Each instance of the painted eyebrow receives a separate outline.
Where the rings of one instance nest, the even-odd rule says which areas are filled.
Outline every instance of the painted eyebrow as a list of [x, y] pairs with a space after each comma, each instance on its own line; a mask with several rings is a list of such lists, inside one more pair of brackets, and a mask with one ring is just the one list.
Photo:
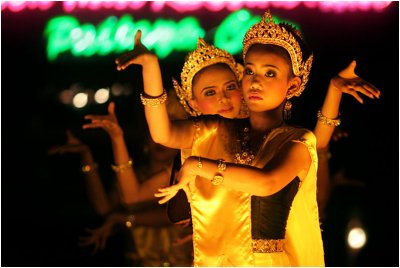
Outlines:
[[[201, 93], [206, 90], [208, 89], [212, 89], [216, 87], [217, 86], [210, 86], [203, 88], [201, 91]], [[235, 82], [235, 80], [232, 80], [225, 82], [224, 85], [234, 82]]]
[[[279, 70], [280, 69], [276, 66], [271, 64], [264, 64], [266, 65], [262, 65], [262, 67], [271, 67]], [[254, 65], [254, 64], [250, 62], [246, 62], [246, 65]]]

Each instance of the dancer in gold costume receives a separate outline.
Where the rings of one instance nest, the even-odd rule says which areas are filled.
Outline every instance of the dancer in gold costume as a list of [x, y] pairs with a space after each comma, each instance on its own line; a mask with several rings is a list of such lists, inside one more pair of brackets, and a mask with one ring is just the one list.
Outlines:
[[[316, 199], [316, 177], [317, 159], [315, 147], [315, 137], [310, 131], [285, 125], [283, 117], [288, 110], [287, 99], [302, 92], [307, 81], [312, 61], [312, 55], [302, 56], [302, 50], [296, 38], [283, 27], [274, 24], [268, 15], [246, 34], [244, 41], [245, 74], [242, 83], [244, 96], [250, 112], [249, 119], [239, 120], [226, 120], [219, 118], [205, 118], [197, 121], [194, 126], [184, 132], [193, 131], [192, 157], [187, 158], [178, 177], [179, 184], [162, 190], [158, 196], [164, 196], [161, 202], [167, 201], [180, 187], [188, 187], [190, 192], [194, 233], [194, 243], [195, 265], [234, 266], [288, 266], [294, 264], [286, 250], [285, 231], [291, 204], [298, 191], [301, 182], [306, 195], [301, 200], [302, 205], [307, 204], [300, 209], [307, 217], [306, 226], [308, 242], [313, 244], [313, 265], [323, 265], [323, 250]], [[151, 114], [157, 107], [147, 107], [146, 115], [151, 129]], [[287, 235], [291, 234], [289, 228]], [[274, 35], [269, 34], [273, 30]]]
[[[162, 202], [166, 201], [174, 195], [179, 188], [185, 187], [191, 199], [194, 233], [195, 265], [207, 266], [234, 265], [323, 265], [323, 254], [315, 195], [316, 182], [315, 177], [317, 161], [315, 150], [315, 138], [312, 133], [306, 130], [288, 126], [283, 121], [283, 110], [289, 111], [289, 106], [286, 100], [295, 95], [299, 96], [304, 88], [311, 65], [312, 56], [303, 58], [297, 34], [294, 30], [286, 25], [275, 25], [267, 12], [261, 23], [255, 26], [265, 30], [259, 35], [259, 29], [251, 29], [245, 37], [244, 46], [246, 68], [243, 83], [244, 95], [250, 111], [250, 119], [230, 120], [214, 117], [202, 117], [193, 124], [186, 121], [170, 122], [165, 113], [165, 93], [163, 93], [161, 79], [155, 79], [160, 73], [157, 59], [140, 44], [140, 33], [135, 43], [135, 51], [118, 61], [119, 67], [123, 68], [133, 63], [142, 65], [145, 90], [142, 99], [150, 129], [154, 138], [159, 142], [175, 148], [192, 148], [192, 156], [186, 160], [179, 175], [180, 181], [177, 185], [161, 190]], [[182, 84], [188, 84], [191, 88], [192, 79], [197, 70], [190, 73], [191, 67], [186, 80], [182, 79]], [[321, 115], [321, 122], [331, 125], [338, 122]], [[293, 208], [290, 214], [285, 237], [286, 222], [294, 196]], [[267, 93], [265, 84], [276, 90]], [[243, 166], [250, 164], [255, 167], [250, 168]], [[295, 220], [298, 226], [291, 226]], [[270, 46], [268, 52], [263, 51]], [[202, 178], [195, 179], [198, 174]], [[261, 48], [258, 43], [264, 44]]]

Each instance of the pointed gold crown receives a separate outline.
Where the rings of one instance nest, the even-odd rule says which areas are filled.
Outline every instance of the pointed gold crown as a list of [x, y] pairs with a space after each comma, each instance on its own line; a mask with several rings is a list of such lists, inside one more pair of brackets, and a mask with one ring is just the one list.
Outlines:
[[207, 44], [203, 39], [199, 37], [197, 47], [194, 51], [190, 52], [187, 56], [181, 73], [181, 87], [176, 79], [173, 79], [173, 85], [181, 103], [187, 112], [192, 116], [199, 116], [201, 113], [192, 109], [189, 105], [189, 100], [193, 98], [192, 93], [192, 81], [194, 77], [198, 72], [206, 67], [219, 63], [226, 63], [235, 75], [239, 82], [243, 75], [243, 66], [237, 63], [232, 55], [226, 51], [215, 47], [215, 46]]
[[312, 64], [313, 57], [312, 53], [304, 62], [301, 47], [296, 37], [303, 40], [299, 31], [292, 26], [286, 23], [274, 24], [270, 11], [268, 9], [264, 14], [260, 22], [254, 25], [247, 31], [243, 40], [243, 59], [251, 46], [255, 44], [270, 44], [279, 46], [285, 49], [289, 54], [291, 59], [293, 72], [295, 76], [299, 76], [301, 78], [302, 82], [298, 90], [292, 95], [287, 96], [288, 99], [294, 96], [300, 96], [304, 89], [308, 79]]

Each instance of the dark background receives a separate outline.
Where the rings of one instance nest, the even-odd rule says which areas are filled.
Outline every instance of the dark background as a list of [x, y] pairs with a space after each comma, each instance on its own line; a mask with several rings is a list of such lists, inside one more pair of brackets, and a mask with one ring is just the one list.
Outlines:
[[[46, 58], [46, 40], [42, 32], [49, 18], [64, 14], [60, 1], [48, 11], [28, 10], [16, 13], [6, 10], [1, 12], [1, 27], [2, 167], [1, 191], [2, 211], [1, 230], [2, 266], [119, 266], [119, 244], [112, 240], [104, 253], [91, 258], [89, 249], [77, 247], [78, 236], [83, 235], [85, 227], [97, 227], [101, 221], [88, 204], [78, 158], [73, 156], [56, 157], [46, 155], [50, 146], [65, 143], [65, 129], [69, 128], [91, 146], [100, 165], [106, 188], [111, 184], [109, 165], [112, 161], [111, 146], [106, 134], [100, 131], [82, 131], [83, 116], [88, 113], [106, 113], [106, 105], [92, 105], [81, 110], [59, 103], [58, 93], [76, 83], [92, 88], [108, 87], [117, 82], [130, 85], [134, 89], [131, 95], [113, 98], [117, 105], [116, 112], [124, 129], [131, 154], [137, 157], [142, 142], [144, 119], [138, 95], [142, 89], [140, 68], [131, 67], [125, 72], [116, 72], [114, 61], [117, 54], [87, 58], [75, 58], [65, 55], [54, 63], [49, 63]], [[341, 108], [342, 120], [341, 128], [349, 133], [349, 137], [331, 145], [332, 158], [331, 165], [332, 172], [344, 170], [345, 177], [354, 182], [338, 186], [334, 190], [328, 208], [326, 221], [323, 225], [327, 266], [399, 266], [399, 236], [398, 137], [399, 45], [399, 2], [394, 2], [382, 11], [367, 10], [338, 13], [321, 11], [317, 8], [307, 8], [302, 5], [293, 10], [270, 8], [273, 14], [298, 23], [314, 52], [314, 61], [309, 84], [302, 96], [294, 101], [293, 122], [311, 128], [315, 125], [316, 112], [321, 106], [330, 78], [355, 58], [358, 62], [357, 73], [380, 89], [383, 97], [379, 100], [365, 99], [364, 105], [360, 105], [350, 96], [344, 95]], [[225, 10], [214, 13], [204, 9], [182, 14], [166, 8], [161, 13], [153, 13], [146, 7], [140, 10], [79, 10], [71, 14], [81, 22], [96, 24], [111, 15], [120, 16], [129, 12], [136, 20], [147, 18], [152, 22], [159, 17], [171, 18], [177, 21], [184, 16], [193, 15], [199, 19], [207, 33], [212, 33], [215, 28], [231, 11]], [[361, 220], [368, 235], [367, 245], [353, 258], [348, 257], [345, 241], [345, 232], [348, 222], [356, 216]], [[185, 54], [175, 52], [161, 62], [166, 88], [171, 87], [170, 76], [179, 77]], [[265, 10], [251, 9], [251, 13], [261, 15]]]

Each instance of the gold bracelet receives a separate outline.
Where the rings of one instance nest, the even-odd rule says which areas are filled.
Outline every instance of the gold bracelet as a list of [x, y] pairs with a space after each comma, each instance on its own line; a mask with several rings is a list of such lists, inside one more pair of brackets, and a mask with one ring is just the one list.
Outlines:
[[203, 166], [202, 162], [201, 161], [201, 157], [198, 157], [198, 165], [197, 165], [200, 170]]
[[125, 226], [128, 228], [132, 228], [134, 226], [135, 216], [131, 214], [132, 215], [128, 215], [126, 218], [125, 222]]
[[111, 164], [111, 168], [116, 172], [118, 173], [122, 173], [133, 165], [133, 162], [131, 158], [130, 158], [128, 162], [124, 164], [116, 165]]
[[226, 169], [226, 164], [223, 159], [218, 159], [217, 162], [217, 167], [218, 171], [211, 180], [211, 183], [216, 186], [222, 184], [224, 180], [224, 178], [222, 174]]
[[140, 97], [141, 101], [144, 106], [153, 107], [157, 107], [160, 105], [165, 103], [167, 99], [167, 94], [166, 90], [163, 90], [163, 93], [159, 96], [156, 97], [150, 96], [145, 93], [144, 92], [140, 94]]
[[93, 164], [89, 165], [90, 164], [84, 165], [81, 167], [81, 171], [84, 173], [88, 173], [92, 171], [98, 167], [98, 164], [94, 162]]
[[220, 173], [216, 173], [212, 179], [211, 178], [211, 182], [212, 184], [217, 186], [218, 185], [222, 184], [222, 183], [224, 180], [224, 178], [222, 174]]
[[328, 118], [322, 114], [320, 110], [319, 110], [317, 114], [317, 117], [320, 122], [325, 125], [336, 127], [340, 125], [341, 121], [339, 117], [335, 118], [337, 119], [332, 119]]

